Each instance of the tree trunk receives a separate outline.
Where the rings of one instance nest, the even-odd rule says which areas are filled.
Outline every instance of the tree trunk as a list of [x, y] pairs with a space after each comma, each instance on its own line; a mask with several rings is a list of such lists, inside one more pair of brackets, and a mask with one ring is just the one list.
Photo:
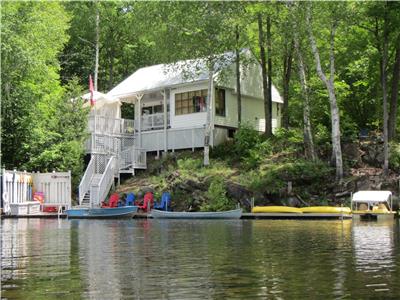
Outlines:
[[109, 69], [109, 80], [108, 85], [110, 90], [112, 89], [113, 85], [113, 80], [114, 62], [114, 56], [115, 50], [113, 46], [110, 51], [110, 56], [109, 58], [110, 62]]
[[291, 76], [293, 47], [293, 40], [290, 45], [290, 48], [286, 49], [285, 55], [284, 58], [283, 67], [284, 71], [282, 80], [283, 90], [283, 104], [282, 115], [283, 127], [286, 129], [290, 128], [289, 127], [289, 113], [288, 109], [289, 103], [289, 85]]
[[99, 4], [97, 0], [95, 4], [96, 6], [96, 31], [95, 50], [95, 62], [94, 81], [94, 90], [97, 91], [98, 89], [98, 78], [99, 58], [99, 40], [100, 30], [99, 25], [100, 21], [99, 10]]
[[383, 172], [384, 176], [387, 176], [389, 171], [389, 158], [388, 135], [388, 120], [387, 97], [387, 70], [386, 72], [388, 57], [388, 39], [389, 31], [388, 33], [387, 14], [387, 3], [385, 3], [383, 31], [383, 49], [380, 47], [378, 22], [376, 22], [376, 28], [375, 32], [377, 40], [378, 48], [380, 55], [380, 73], [383, 98], [383, 129], [384, 151], [384, 157]]
[[205, 167], [209, 165], [209, 155], [210, 145], [211, 129], [212, 131], [211, 124], [211, 114], [213, 113], [212, 106], [212, 99], [213, 80], [214, 70], [213, 72], [214, 67], [212, 64], [209, 68], [209, 76], [208, 91], [206, 105], [207, 116], [206, 117], [205, 137], [204, 140], [204, 159], [203, 163]]
[[310, 115], [309, 96], [309, 89], [306, 77], [304, 62], [299, 43], [297, 32], [295, 32], [294, 45], [298, 59], [299, 69], [299, 73], [300, 81], [304, 97], [303, 108], [303, 131], [305, 150], [305, 156], [309, 159], [316, 161], [316, 156], [315, 149], [312, 132], [311, 125]]
[[396, 135], [397, 113], [398, 107], [399, 81], [400, 83], [400, 33], [397, 40], [395, 62], [393, 68], [393, 72], [391, 90], [390, 110], [389, 119], [389, 131], [388, 133], [389, 137], [389, 141], [395, 139]]
[[341, 146], [340, 120], [339, 109], [337, 103], [334, 86], [334, 74], [335, 70], [334, 65], [334, 41], [336, 28], [336, 24], [334, 22], [331, 27], [330, 46], [330, 78], [328, 79], [322, 69], [320, 59], [319, 52], [316, 43], [315, 39], [312, 32], [311, 11], [310, 5], [307, 8], [307, 17], [306, 17], [308, 32], [312, 50], [315, 60], [317, 73], [321, 80], [325, 84], [329, 94], [330, 105], [331, 115], [331, 123], [332, 129], [331, 136], [333, 151], [332, 153], [335, 160], [336, 174], [336, 180], [341, 181], [343, 177], [343, 166]]
[[239, 29], [237, 25], [236, 28], [236, 46], [237, 44], [236, 53], [236, 80], [237, 98], [238, 118], [238, 127], [240, 127], [241, 121], [241, 112], [242, 108], [241, 97], [241, 86], [240, 75], [241, 77], [240, 70], [240, 57], [239, 38]]
[[271, 136], [272, 134], [272, 52], [271, 31], [271, 20], [269, 14], [267, 17], [267, 47], [268, 67], [267, 71], [268, 89], [268, 107], [269, 111], [268, 120], [266, 117], [266, 125], [268, 122], [268, 133], [266, 130], [266, 136]]
[[267, 70], [265, 53], [264, 40], [264, 35], [262, 21], [262, 17], [260, 13], [258, 15], [258, 25], [259, 41], [260, 55], [261, 61], [262, 77], [263, 93], [264, 103], [265, 125], [265, 135], [270, 136], [272, 132], [271, 127], [271, 123], [267, 121], [270, 120], [270, 112], [268, 98], [268, 93], [267, 74]]

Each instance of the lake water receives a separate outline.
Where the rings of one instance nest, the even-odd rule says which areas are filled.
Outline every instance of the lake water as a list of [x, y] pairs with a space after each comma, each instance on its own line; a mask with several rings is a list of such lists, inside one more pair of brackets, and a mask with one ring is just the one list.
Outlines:
[[1, 287], [2, 297], [8, 299], [193, 299], [366, 299], [400, 299], [400, 222], [310, 221], [268, 220], [196, 220], [192, 221], [176, 220], [68, 220], [46, 219], [5, 219], [0, 222], [2, 226], [1, 239]]

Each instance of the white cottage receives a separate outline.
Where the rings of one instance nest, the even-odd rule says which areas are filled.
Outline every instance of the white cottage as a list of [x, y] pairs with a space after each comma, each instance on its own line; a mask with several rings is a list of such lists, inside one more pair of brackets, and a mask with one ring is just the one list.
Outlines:
[[[87, 152], [91, 154], [92, 158], [81, 184], [80, 195], [81, 202], [96, 193], [96, 203], [104, 199], [112, 183], [104, 183], [103, 173], [111, 173], [118, 177], [120, 173], [134, 173], [135, 169], [146, 168], [146, 153], [174, 151], [178, 149], [192, 149], [204, 147], [209, 77], [209, 73], [204, 60], [191, 60], [168, 65], [156, 65], [139, 69], [105, 95], [100, 95], [90, 116], [89, 129], [91, 136], [87, 144]], [[234, 58], [233, 54], [225, 54], [224, 66], [214, 73], [212, 81], [210, 125], [211, 131], [210, 146], [216, 146], [232, 136], [238, 126], [238, 112]], [[263, 131], [265, 123], [261, 68], [257, 61], [241, 67], [242, 123], [251, 124], [256, 130]], [[276, 88], [272, 86], [272, 129], [280, 127], [282, 100]], [[135, 107], [135, 120], [120, 119], [121, 102], [132, 103]], [[90, 190], [95, 185], [103, 191]]]

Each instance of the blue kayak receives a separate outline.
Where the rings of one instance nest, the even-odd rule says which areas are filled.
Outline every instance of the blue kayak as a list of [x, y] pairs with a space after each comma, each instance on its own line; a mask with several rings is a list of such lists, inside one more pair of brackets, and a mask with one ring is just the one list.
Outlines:
[[106, 208], [84, 208], [80, 207], [69, 209], [65, 211], [68, 218], [108, 218], [129, 217], [133, 216], [137, 212], [138, 208], [137, 206], [122, 206], [124, 207]]

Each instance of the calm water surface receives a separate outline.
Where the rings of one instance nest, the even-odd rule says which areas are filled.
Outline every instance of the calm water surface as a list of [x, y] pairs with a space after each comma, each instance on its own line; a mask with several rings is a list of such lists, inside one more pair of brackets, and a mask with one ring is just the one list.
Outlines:
[[2, 297], [9, 299], [171, 299], [336, 299], [400, 299], [400, 226], [398, 221], [388, 222], [318, 221], [260, 220], [215, 221], [209, 220], [184, 221], [180, 220], [61, 220], [39, 219], [6, 219], [1, 221], [1, 284]]

